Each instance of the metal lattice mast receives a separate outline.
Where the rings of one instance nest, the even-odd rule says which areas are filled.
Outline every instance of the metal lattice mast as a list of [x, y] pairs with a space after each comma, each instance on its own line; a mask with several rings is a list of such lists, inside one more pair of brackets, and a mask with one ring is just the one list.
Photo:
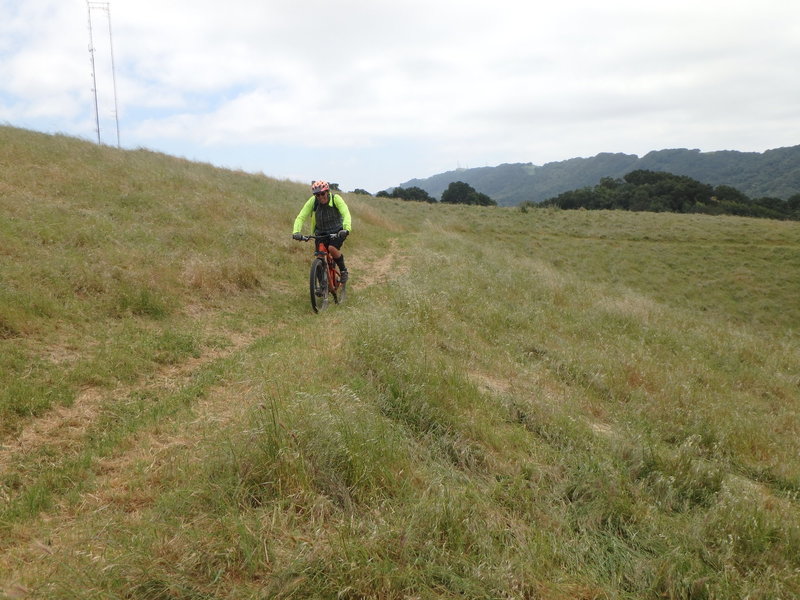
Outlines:
[[97, 84], [95, 60], [95, 53], [93, 33], [91, 8], [92, 10], [91, 2], [87, 1], [89, 34], [90, 40], [89, 48], [90, 58], [92, 69], [92, 89], [94, 101], [94, 108], [97, 139], [99, 145], [101, 142], [99, 116], [99, 109], [97, 91]]
[[95, 51], [93, 38], [92, 13], [94, 9], [105, 11], [107, 16], [108, 22], [109, 45], [111, 66], [111, 72], [113, 88], [114, 115], [116, 128], [117, 147], [120, 147], [120, 134], [118, 110], [117, 91], [113, 45], [113, 41], [110, 11], [110, 6], [108, 2], [94, 2], [87, 0], [87, 7], [89, 15], [90, 49], [92, 68], [93, 86], [98, 143], [101, 143], [100, 128], [99, 107], [97, 93], [97, 83], [95, 63]]

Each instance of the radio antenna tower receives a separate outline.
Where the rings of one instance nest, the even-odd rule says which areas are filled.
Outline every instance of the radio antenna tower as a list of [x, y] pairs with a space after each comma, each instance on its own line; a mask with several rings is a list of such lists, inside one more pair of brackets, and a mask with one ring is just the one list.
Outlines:
[[113, 111], [116, 128], [116, 133], [117, 147], [120, 147], [120, 136], [117, 97], [117, 92], [111, 23], [110, 9], [109, 2], [95, 2], [87, 0], [88, 19], [90, 40], [89, 49], [90, 57], [92, 68], [92, 75], [95, 121], [98, 144], [101, 144], [100, 117], [100, 112], [98, 98], [96, 62], [95, 57], [95, 50], [93, 27], [93, 11], [100, 10], [106, 13], [108, 24], [108, 35], [110, 58], [110, 65], [113, 88], [113, 99], [114, 107]]

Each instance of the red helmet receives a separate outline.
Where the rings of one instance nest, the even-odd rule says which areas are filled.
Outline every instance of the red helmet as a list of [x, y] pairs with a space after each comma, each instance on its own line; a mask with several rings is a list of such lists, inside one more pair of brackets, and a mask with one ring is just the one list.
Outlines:
[[319, 180], [313, 182], [311, 186], [312, 192], [315, 194], [329, 191], [330, 187], [327, 181]]

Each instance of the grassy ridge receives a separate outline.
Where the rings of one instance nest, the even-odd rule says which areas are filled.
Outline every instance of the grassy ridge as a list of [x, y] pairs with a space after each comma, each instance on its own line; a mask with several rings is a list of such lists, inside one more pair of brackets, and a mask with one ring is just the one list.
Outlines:
[[348, 196], [356, 227], [347, 245], [353, 280], [348, 303], [312, 317], [306, 296], [308, 248], [287, 239], [291, 222], [306, 192], [304, 186], [195, 164], [143, 151], [127, 152], [0, 127], [0, 332], [0, 596], [55, 598], [467, 597], [482, 598], [791, 598], [800, 594], [799, 344], [800, 224], [685, 215], [540, 211], [436, 206]]

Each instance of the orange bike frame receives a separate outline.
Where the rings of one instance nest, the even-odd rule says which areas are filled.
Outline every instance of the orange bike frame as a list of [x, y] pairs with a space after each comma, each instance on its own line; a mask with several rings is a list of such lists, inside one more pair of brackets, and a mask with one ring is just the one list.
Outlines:
[[328, 250], [328, 245], [324, 242], [318, 240], [315, 255], [319, 257], [325, 256], [328, 273], [328, 282], [330, 292], [335, 292], [338, 287], [338, 279], [336, 276], [335, 264]]

